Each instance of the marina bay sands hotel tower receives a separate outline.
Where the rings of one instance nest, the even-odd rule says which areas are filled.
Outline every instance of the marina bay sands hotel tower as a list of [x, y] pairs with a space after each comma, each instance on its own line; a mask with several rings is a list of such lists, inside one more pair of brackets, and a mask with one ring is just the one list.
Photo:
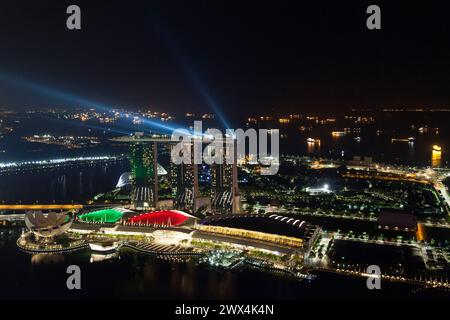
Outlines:
[[194, 143], [190, 144], [191, 152], [191, 164], [170, 165], [171, 175], [173, 183], [173, 195], [179, 208], [192, 208], [192, 212], [196, 213], [200, 211], [216, 214], [225, 213], [241, 213], [241, 204], [238, 183], [237, 156], [237, 143], [235, 139], [230, 145], [224, 140], [224, 147], [220, 155], [216, 155], [210, 146], [206, 147], [210, 155], [221, 157], [221, 163], [211, 164], [210, 169], [211, 180], [210, 191], [208, 195], [201, 195], [199, 191], [198, 170], [198, 164], [194, 164]]
[[[198, 165], [194, 161], [193, 144], [189, 143], [187, 148], [190, 148], [191, 158], [191, 162], [187, 163], [175, 164], [171, 161], [169, 170], [172, 190], [172, 195], [175, 201], [174, 206], [179, 209], [188, 210], [195, 214], [198, 208], [199, 190], [198, 169]], [[171, 144], [170, 152], [172, 153], [175, 144]]]
[[[194, 152], [191, 148], [191, 163], [174, 164], [171, 160], [169, 166], [169, 177], [173, 201], [170, 207], [188, 211], [194, 214], [201, 212], [217, 214], [224, 213], [241, 213], [241, 205], [238, 184], [238, 179], [236, 145], [236, 139], [233, 144], [225, 147], [225, 154], [221, 155], [224, 160], [222, 164], [214, 164], [210, 165], [211, 178], [210, 193], [206, 196], [199, 193], [198, 165], [193, 162]], [[111, 139], [113, 141], [128, 144], [130, 148], [129, 156], [133, 183], [131, 195], [131, 205], [137, 210], [159, 209], [163, 206], [167, 208], [167, 201], [159, 200], [158, 157], [159, 145], [169, 146], [171, 152], [176, 143], [169, 138], [155, 135], [148, 136], [138, 132], [133, 135]], [[233, 154], [233, 159], [226, 159], [226, 154]], [[233, 153], [231, 148], [235, 147]], [[192, 149], [193, 144], [189, 144]]]
[[223, 160], [221, 164], [213, 164], [210, 166], [211, 180], [211, 197], [213, 210], [217, 212], [224, 212], [241, 213], [241, 205], [238, 181], [237, 154], [237, 140], [233, 139], [232, 145], [225, 142], [224, 154], [220, 154]]
[[130, 149], [129, 153], [129, 157], [131, 169], [131, 174], [133, 181], [133, 185], [131, 193], [131, 201], [135, 210], [145, 210], [149, 208], [159, 208], [158, 161], [158, 143], [166, 143], [168, 139], [158, 137], [146, 136], [142, 133], [136, 133], [132, 136], [126, 136], [112, 139], [112, 141], [128, 144]]

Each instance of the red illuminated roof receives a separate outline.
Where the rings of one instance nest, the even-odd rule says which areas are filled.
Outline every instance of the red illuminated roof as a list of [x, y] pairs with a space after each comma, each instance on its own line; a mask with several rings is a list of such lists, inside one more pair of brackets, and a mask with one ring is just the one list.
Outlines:
[[174, 210], [163, 210], [161, 211], [149, 212], [138, 215], [127, 220], [128, 223], [146, 224], [153, 225], [168, 225], [175, 226], [179, 225], [183, 223], [187, 220], [194, 217], [182, 211]]

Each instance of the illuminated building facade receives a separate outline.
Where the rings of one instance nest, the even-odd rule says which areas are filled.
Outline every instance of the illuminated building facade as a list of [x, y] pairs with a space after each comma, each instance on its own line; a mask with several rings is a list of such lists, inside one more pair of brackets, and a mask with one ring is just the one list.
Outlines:
[[158, 208], [158, 192], [159, 188], [158, 183], [158, 143], [171, 141], [166, 138], [158, 136], [144, 136], [144, 133], [139, 132], [132, 136], [128, 136], [111, 139], [112, 141], [130, 144], [130, 149], [129, 156], [131, 167], [131, 177], [133, 182], [131, 198], [132, 203], [135, 209], [140, 210], [145, 210], [149, 208]]
[[[202, 198], [199, 193], [199, 179], [198, 164], [194, 164], [194, 144], [189, 142], [191, 162], [187, 163], [176, 164], [170, 160], [169, 175], [170, 185], [173, 201], [172, 207], [194, 213], [201, 211], [220, 213], [241, 213], [241, 208], [238, 184], [237, 157], [237, 139], [229, 145], [225, 145], [222, 157], [222, 163], [210, 165], [211, 173], [211, 194]], [[171, 154], [176, 144], [166, 137], [148, 137], [141, 134], [111, 139], [114, 141], [130, 144], [131, 179], [133, 182], [131, 199], [135, 209], [140, 210], [146, 210], [150, 208], [158, 208], [158, 181], [157, 177], [158, 167], [158, 144], [169, 147]], [[163, 207], [171, 207], [160, 204]]]
[[251, 214], [224, 214], [222, 215], [213, 215], [206, 218], [198, 225], [196, 225], [196, 229], [205, 232], [241, 238], [274, 243], [279, 245], [297, 248], [302, 248], [306, 253], [312, 246], [321, 232], [319, 227], [302, 220], [273, 214], [269, 216], [265, 215]]
[[212, 205], [215, 212], [240, 213], [241, 211], [240, 199], [238, 183], [237, 160], [237, 140], [233, 140], [233, 145], [227, 145], [225, 141], [225, 152], [221, 156], [223, 160], [221, 164], [211, 164], [211, 191]]
[[170, 169], [170, 174], [172, 189], [172, 194], [175, 200], [176, 207], [180, 209], [187, 210], [192, 212], [196, 212], [196, 200], [198, 196], [199, 185], [198, 178], [198, 165], [194, 163], [194, 159], [193, 144], [190, 145], [191, 151], [191, 163], [189, 164], [181, 163], [183, 164], [174, 164], [171, 160]]
[[148, 212], [131, 218], [127, 220], [127, 223], [132, 224], [146, 225], [163, 226], [177, 226], [189, 222], [195, 223], [195, 217], [189, 214], [182, 211], [174, 210], [161, 210], [163, 211]]
[[201, 231], [213, 233], [218, 234], [222, 234], [231, 236], [244, 238], [248, 238], [260, 241], [265, 241], [287, 246], [294, 247], [303, 248], [303, 240], [298, 238], [291, 237], [249, 230], [234, 228], [224, 227], [220, 226], [202, 225], [197, 225], [196, 228]]
[[132, 194], [132, 200], [136, 209], [152, 207], [158, 207], [158, 190], [157, 167], [157, 153], [158, 151], [156, 142], [151, 144], [145, 143], [135, 143], [130, 146], [130, 156], [131, 172], [134, 183]]
[[72, 216], [70, 212], [51, 212], [43, 214], [41, 211], [30, 211], [25, 214], [25, 224], [30, 231], [34, 233], [37, 237], [48, 238], [52, 238], [62, 234], [66, 232], [71, 226], [73, 221]]
[[133, 214], [133, 211], [128, 210], [123, 208], [112, 208], [108, 209], [104, 209], [86, 213], [79, 215], [78, 218], [81, 221], [88, 222], [115, 223], [122, 219], [124, 214]]

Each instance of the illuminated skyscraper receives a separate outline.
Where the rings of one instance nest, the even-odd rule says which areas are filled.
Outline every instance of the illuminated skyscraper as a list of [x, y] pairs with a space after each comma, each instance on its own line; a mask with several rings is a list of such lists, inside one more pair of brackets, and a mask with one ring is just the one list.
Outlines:
[[174, 164], [171, 160], [170, 169], [170, 173], [172, 188], [172, 194], [175, 199], [176, 206], [181, 209], [187, 210], [195, 213], [196, 207], [195, 202], [198, 196], [198, 191], [199, 187], [198, 182], [198, 168], [197, 164], [194, 164], [193, 144], [188, 145], [191, 149], [191, 163]]
[[132, 194], [132, 198], [135, 208], [158, 207], [158, 189], [157, 166], [157, 142], [150, 143], [141, 143], [135, 143], [130, 145], [130, 154], [131, 172], [134, 183]]
[[[239, 213], [241, 210], [238, 183], [237, 161], [236, 147], [236, 139], [233, 144], [225, 147], [222, 164], [211, 164], [211, 196], [200, 196], [199, 189], [198, 165], [194, 160], [194, 143], [188, 143], [191, 151], [191, 163], [176, 164], [171, 160], [169, 169], [171, 189], [175, 207], [194, 213], [202, 211], [211, 212], [212, 207], [214, 212], [228, 212]], [[158, 169], [158, 144], [170, 145], [171, 153], [176, 144], [168, 138], [142, 136], [142, 134], [111, 139], [114, 141], [130, 144], [131, 175], [133, 183], [131, 199], [135, 209], [144, 210], [150, 207], [158, 208], [158, 192], [159, 188], [157, 175]], [[232, 155], [231, 160], [227, 159], [226, 155]]]
[[240, 213], [241, 211], [240, 199], [238, 183], [237, 158], [237, 140], [235, 139], [231, 145], [230, 145], [225, 142], [224, 152], [221, 156], [223, 160], [221, 164], [220, 163], [211, 165], [211, 189], [212, 205], [215, 212], [225, 212]]
[[142, 210], [152, 207], [158, 209], [158, 143], [165, 143], [171, 141], [166, 138], [154, 137], [147, 137], [142, 133], [136, 133], [135, 135], [116, 138], [112, 139], [112, 141], [126, 143], [130, 145], [130, 152], [129, 156], [131, 167], [131, 175], [133, 182], [131, 197], [132, 203], [135, 209]]

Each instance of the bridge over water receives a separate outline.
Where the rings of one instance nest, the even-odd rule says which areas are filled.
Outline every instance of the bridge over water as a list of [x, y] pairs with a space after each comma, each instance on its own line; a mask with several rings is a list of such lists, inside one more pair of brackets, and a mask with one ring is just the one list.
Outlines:
[[110, 208], [113, 207], [120, 206], [120, 204], [94, 204], [90, 205], [76, 204], [2, 204], [0, 207], [0, 212], [4, 211], [15, 212], [10, 214], [0, 214], [0, 221], [6, 221], [23, 220], [24, 216], [27, 211], [41, 211], [60, 210], [62, 211], [77, 210], [95, 208], [102, 208], [106, 207]]

